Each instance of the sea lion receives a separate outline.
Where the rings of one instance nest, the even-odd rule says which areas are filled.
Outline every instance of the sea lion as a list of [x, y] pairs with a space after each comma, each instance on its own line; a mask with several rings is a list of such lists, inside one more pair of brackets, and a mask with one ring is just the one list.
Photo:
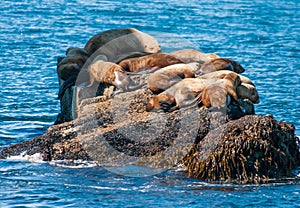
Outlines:
[[87, 59], [88, 58], [88, 54], [83, 50], [81, 48], [71, 47], [67, 49], [66, 52], [66, 56], [78, 56], [83, 57]]
[[245, 99], [249, 99], [251, 102], [256, 104], [260, 102], [259, 100], [259, 96], [257, 91], [254, 85], [243, 83], [241, 83], [241, 85], [237, 87], [237, 94], [239, 98]]
[[218, 55], [213, 53], [207, 54], [204, 53], [193, 49], [186, 49], [182, 50], [174, 51], [168, 54], [170, 54], [171, 55], [185, 63], [198, 62], [202, 63], [208, 60], [213, 59], [220, 58]]
[[100, 54], [107, 55], [108, 61], [116, 63], [115, 58], [133, 52], [157, 53], [161, 51], [158, 41], [153, 37], [136, 29], [132, 28], [116, 28], [118, 29], [113, 29], [102, 32], [96, 35], [89, 39], [84, 48], [88, 55], [93, 59], [94, 53], [96, 53], [95, 57]]
[[207, 80], [204, 80], [192, 78], [186, 78], [175, 84], [161, 93], [151, 98], [146, 107], [146, 111], [158, 110], [161, 109], [165, 111], [173, 111], [182, 107], [188, 106], [196, 103], [197, 102], [197, 98], [201, 96], [202, 91], [204, 90], [207, 85]]
[[237, 73], [243, 73], [245, 70], [239, 63], [233, 60], [225, 58], [216, 58], [218, 59], [213, 59], [205, 61], [205, 62], [200, 69], [200, 71], [202, 74], [206, 74], [212, 72], [222, 70], [228, 70], [233, 71]]
[[160, 68], [162, 68], [171, 65], [180, 63], [184, 63], [183, 62], [171, 55], [162, 53], [155, 53], [157, 54], [152, 54], [136, 58], [132, 58], [121, 61], [119, 64], [124, 70], [131, 72], [137, 72], [143, 70], [149, 70], [152, 72]]
[[194, 78], [195, 76], [195, 71], [199, 70], [201, 64], [197, 63], [193, 62], [194, 63], [184, 64], [176, 64], [165, 67], [158, 70], [151, 74], [148, 79], [148, 88], [154, 93], [159, 93], [165, 90], [171, 86], [185, 78]]
[[[229, 70], [219, 70], [221, 71], [216, 71], [209, 73], [198, 76], [197, 77], [197, 78], [202, 79], [212, 79], [218, 78], [222, 79], [223, 78], [228, 74], [233, 72]], [[240, 74], [237, 75], [240, 77], [242, 83], [249, 84], [255, 86], [253, 82], [248, 78]]]
[[64, 80], [64, 81], [68, 79], [69, 77], [78, 75], [83, 65], [84, 65], [88, 58], [87, 54], [81, 49], [79, 48], [68, 48], [66, 52], [66, 57], [62, 59], [59, 60], [57, 64], [57, 73], [60, 79]]
[[204, 89], [201, 98], [202, 104], [208, 108], [213, 107], [223, 107], [227, 104], [230, 102], [226, 102], [227, 95], [230, 95], [236, 102], [240, 103], [240, 101], [237, 93], [237, 89], [241, 84], [241, 80], [237, 73], [232, 72], [232, 73], [227, 74], [223, 79], [219, 79], [212, 82]]
[[120, 66], [114, 63], [100, 60], [99, 60], [91, 64], [87, 70], [88, 71], [90, 77], [89, 82], [90, 83], [86, 86], [89, 87], [93, 85], [95, 81], [102, 83], [105, 83], [113, 85], [117, 88], [118, 88], [118, 91], [114, 92], [113, 96], [114, 95], [121, 92], [134, 90], [139, 88], [140, 86], [136, 85], [130, 78], [123, 70]]

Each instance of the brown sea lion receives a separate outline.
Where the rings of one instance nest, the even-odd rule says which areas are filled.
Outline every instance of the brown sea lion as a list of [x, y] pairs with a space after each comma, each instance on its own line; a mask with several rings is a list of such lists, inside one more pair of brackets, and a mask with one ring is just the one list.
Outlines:
[[119, 64], [124, 70], [131, 72], [137, 72], [143, 70], [149, 70], [153, 72], [154, 71], [161, 68], [171, 65], [180, 63], [184, 63], [183, 62], [171, 55], [162, 53], [155, 53], [157, 54], [152, 54], [141, 57], [136, 58], [132, 58], [121, 61]]
[[158, 110], [161, 109], [165, 111], [172, 111], [178, 109], [182, 107], [188, 106], [197, 102], [197, 97], [201, 95], [202, 91], [206, 88], [208, 80], [204, 80], [192, 78], [186, 78], [175, 84], [163, 92], [159, 94], [154, 96], [148, 103], [146, 107], [146, 111]]
[[[218, 78], [222, 79], [223, 78], [228, 74], [233, 72], [229, 70], [219, 70], [221, 71], [216, 71], [209, 73], [198, 76], [197, 77], [197, 78], [202, 79], [212, 79]], [[248, 78], [240, 74], [238, 74], [240, 78], [242, 83], [249, 84], [255, 86], [253, 82]]]
[[89, 39], [84, 48], [84, 49], [88, 54], [90, 56], [96, 52], [96, 56], [100, 54], [105, 55], [108, 59], [108, 61], [116, 63], [116, 57], [123, 56], [129, 53], [134, 52], [157, 53], [161, 51], [160, 46], [157, 40], [153, 37], [147, 34], [133, 28], [116, 28], [118, 29], [113, 29], [102, 32], [96, 35]]
[[114, 95], [121, 92], [134, 90], [140, 87], [141, 86], [137, 86], [123, 70], [120, 66], [114, 63], [100, 60], [98, 60], [89, 66], [88, 71], [90, 78], [89, 83], [90, 84], [86, 86], [89, 87], [93, 85], [95, 81], [102, 83], [105, 83], [113, 85], [119, 90], [114, 93]]
[[214, 81], [204, 89], [201, 98], [201, 100], [204, 106], [208, 107], [206, 108], [213, 107], [223, 107], [225, 106], [227, 102], [226, 101], [227, 95], [230, 95], [236, 102], [240, 103], [239, 98], [237, 94], [237, 87], [241, 85], [241, 81], [240, 77], [235, 73], [233, 72], [228, 74], [222, 79], [218, 79]]
[[[255, 103], [259, 103], [259, 96], [255, 86], [253, 82], [248, 78], [242, 75], [238, 74], [241, 80], [241, 85], [243, 86], [239, 86], [237, 90], [238, 97], [242, 98], [243, 99], [248, 99], [252, 102]], [[203, 79], [217, 79], [215, 78], [223, 79], [226, 75], [230, 73], [234, 73], [234, 72], [227, 70], [220, 70], [222, 71], [217, 71], [202, 75], [196, 78]]]
[[206, 74], [212, 72], [222, 70], [228, 70], [233, 71], [237, 73], [242, 73], [246, 70], [237, 62], [226, 58], [218, 58], [216, 59], [212, 59], [205, 62], [202, 66], [200, 70], [200, 71], [202, 74]]
[[165, 67], [158, 70], [149, 76], [148, 81], [148, 88], [154, 93], [159, 93], [185, 78], [191, 78], [195, 77], [195, 71], [199, 70], [201, 64], [197, 63], [193, 62], [194, 63], [186, 64], [176, 64]]
[[202, 52], [192, 49], [185, 49], [183, 50], [174, 51], [168, 54], [170, 54], [171, 55], [185, 63], [198, 62], [200, 62], [201, 63], [211, 59], [221, 58], [216, 54], [212, 53], [210, 54], [206, 54]]
[[241, 85], [237, 87], [237, 94], [239, 98], [245, 99], [249, 99], [251, 102], [256, 104], [260, 102], [259, 100], [259, 96], [257, 91], [254, 85], [243, 83], [241, 83]]

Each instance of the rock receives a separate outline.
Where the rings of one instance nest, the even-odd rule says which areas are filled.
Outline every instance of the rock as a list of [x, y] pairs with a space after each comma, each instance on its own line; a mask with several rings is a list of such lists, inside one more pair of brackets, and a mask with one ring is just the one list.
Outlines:
[[[109, 88], [105, 95], [83, 100], [79, 107], [78, 118], [73, 121], [50, 127], [45, 134], [31, 140], [9, 146], [0, 150], [0, 158], [4, 159], [8, 157], [22, 154], [33, 155], [39, 152], [45, 161], [58, 160], [79, 160], [97, 161], [99, 165], [106, 164], [113, 164], [117, 165], [121, 162], [149, 166], [155, 168], [172, 168], [177, 165], [184, 164], [189, 177], [193, 177], [208, 181], [230, 182], [234, 181], [238, 183], [255, 182], [266, 182], [270, 179], [277, 179], [292, 176], [292, 172], [299, 164], [299, 151], [293, 125], [277, 121], [271, 116], [250, 115], [246, 116], [240, 113], [241, 118], [228, 121], [228, 117], [222, 111], [210, 112], [204, 107], [200, 108], [196, 107], [181, 110], [170, 113], [162, 113], [146, 112], [145, 107], [148, 101], [153, 95], [148, 89], [141, 89], [116, 95], [114, 99], [110, 99], [109, 95], [113, 88]], [[232, 112], [234, 108], [229, 108]]]
[[296, 169], [300, 164], [299, 149], [298, 145], [299, 139], [294, 136], [294, 126], [286, 123], [277, 121], [271, 116], [266, 116], [253, 115], [240, 118], [240, 119], [231, 121], [207, 134], [200, 143], [194, 146], [189, 154], [185, 156], [184, 163], [186, 166], [189, 176], [208, 181], [236, 181], [239, 183], [260, 183], [268, 181], [270, 179], [278, 179], [286, 177], [292, 177], [292, 170]]

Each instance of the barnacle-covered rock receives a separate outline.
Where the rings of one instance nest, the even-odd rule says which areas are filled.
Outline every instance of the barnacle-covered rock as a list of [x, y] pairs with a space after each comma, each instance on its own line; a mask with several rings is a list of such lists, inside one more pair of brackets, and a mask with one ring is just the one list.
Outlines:
[[283, 122], [276, 121], [271, 115], [267, 116], [252, 115], [245, 116], [237, 120], [233, 120], [214, 130], [209, 132], [198, 144], [194, 146], [184, 160], [189, 176], [208, 181], [236, 181], [239, 183], [259, 183], [268, 181], [270, 179], [277, 179], [294, 176], [290, 173], [300, 165], [299, 149], [298, 144], [298, 138], [294, 136], [294, 126]]

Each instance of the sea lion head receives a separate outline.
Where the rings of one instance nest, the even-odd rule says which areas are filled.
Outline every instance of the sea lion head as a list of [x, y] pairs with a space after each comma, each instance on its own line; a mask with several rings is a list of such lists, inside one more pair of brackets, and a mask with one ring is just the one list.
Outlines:
[[237, 87], [237, 93], [240, 98], [242, 98], [249, 99], [251, 102], [256, 104], [260, 102], [258, 93], [254, 85], [248, 84], [243, 83]]
[[242, 65], [237, 62], [232, 60], [231, 61], [233, 71], [240, 74], [241, 73], [245, 72], [245, 69], [241, 66]]

